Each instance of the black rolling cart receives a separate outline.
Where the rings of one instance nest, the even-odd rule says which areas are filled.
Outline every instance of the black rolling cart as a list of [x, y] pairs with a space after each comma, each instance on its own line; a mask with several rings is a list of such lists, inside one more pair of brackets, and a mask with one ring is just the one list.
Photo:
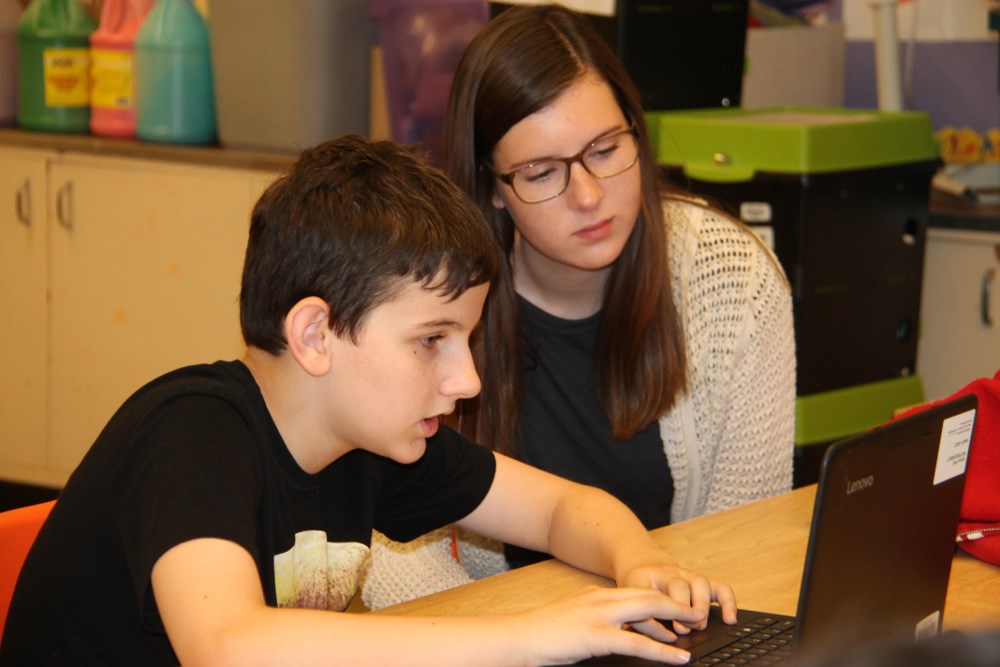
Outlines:
[[754, 109], [714, 109], [650, 112], [647, 119], [658, 160], [671, 180], [729, 210], [753, 228], [775, 252], [792, 285], [797, 353], [796, 486], [815, 481], [825, 445], [890, 419], [895, 409], [924, 400], [920, 379], [915, 373], [923, 264], [931, 179], [940, 162], [927, 113], [807, 108]]

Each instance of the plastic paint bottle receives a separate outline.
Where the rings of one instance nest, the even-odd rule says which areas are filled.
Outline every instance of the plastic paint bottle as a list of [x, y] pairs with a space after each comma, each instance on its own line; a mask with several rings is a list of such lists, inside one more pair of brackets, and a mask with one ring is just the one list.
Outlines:
[[135, 37], [136, 93], [136, 133], [138, 138], [149, 141], [186, 144], [208, 144], [216, 141], [216, 119], [208, 28], [204, 18], [191, 0], [157, 0]]
[[105, 0], [102, 11], [98, 29], [90, 35], [91, 79], [91, 106], [90, 129], [93, 134], [112, 137], [131, 138], [136, 135], [136, 125], [134, 91], [135, 85], [134, 50], [135, 37], [143, 21], [153, 5], [153, 0]]
[[23, 13], [18, 25], [17, 35], [18, 45], [18, 124], [25, 129], [56, 132], [85, 133], [89, 130], [89, 36], [96, 28], [94, 21], [77, 0], [32, 0]]

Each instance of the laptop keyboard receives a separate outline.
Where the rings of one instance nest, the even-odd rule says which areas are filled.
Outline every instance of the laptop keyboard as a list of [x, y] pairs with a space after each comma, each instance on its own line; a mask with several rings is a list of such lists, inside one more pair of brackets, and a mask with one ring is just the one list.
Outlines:
[[711, 665], [732, 666], [755, 665], [772, 665], [781, 663], [791, 656], [793, 644], [794, 620], [774, 618], [766, 616], [762, 616], [748, 623], [733, 627], [729, 634], [733, 641], [689, 663], [698, 666]]

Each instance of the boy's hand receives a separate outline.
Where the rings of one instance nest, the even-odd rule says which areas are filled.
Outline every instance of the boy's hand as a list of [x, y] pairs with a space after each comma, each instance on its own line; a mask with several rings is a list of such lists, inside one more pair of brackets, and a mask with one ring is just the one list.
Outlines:
[[[700, 630], [706, 628], [709, 608], [713, 601], [719, 604], [724, 622], [733, 624], [737, 621], [735, 596], [730, 586], [707, 578], [684, 569], [668, 559], [663, 559], [658, 562], [636, 566], [626, 572], [618, 581], [619, 587], [650, 588], [661, 591], [681, 605], [689, 605], [699, 612], [701, 618], [693, 624], [681, 619], [674, 619], [673, 630], [680, 634], [687, 634], [692, 629]], [[661, 624], [651, 620], [633, 624], [636, 629], [648, 633], [648, 627]]]
[[[612, 654], [630, 655], [671, 664], [686, 664], [690, 657], [688, 653], [667, 643], [676, 640], [676, 635], [658, 623], [641, 621], [652, 618], [673, 619], [689, 627], [704, 622], [704, 613], [685, 605], [658, 591], [648, 588], [611, 588], [591, 587], [576, 596], [538, 608], [514, 617], [516, 636], [525, 637], [526, 665], [553, 665], [571, 663], [590, 657]], [[646, 635], [627, 630], [639, 621]]]

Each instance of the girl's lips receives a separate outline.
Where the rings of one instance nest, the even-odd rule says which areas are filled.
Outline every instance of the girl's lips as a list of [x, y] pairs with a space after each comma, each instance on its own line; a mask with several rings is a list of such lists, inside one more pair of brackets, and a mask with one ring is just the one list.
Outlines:
[[425, 439], [432, 436], [438, 431], [439, 421], [437, 417], [434, 417], [421, 420], [421, 425]]
[[608, 218], [597, 223], [581, 229], [575, 233], [575, 235], [588, 240], [599, 240], [604, 238], [610, 234], [612, 229], [612, 219]]

